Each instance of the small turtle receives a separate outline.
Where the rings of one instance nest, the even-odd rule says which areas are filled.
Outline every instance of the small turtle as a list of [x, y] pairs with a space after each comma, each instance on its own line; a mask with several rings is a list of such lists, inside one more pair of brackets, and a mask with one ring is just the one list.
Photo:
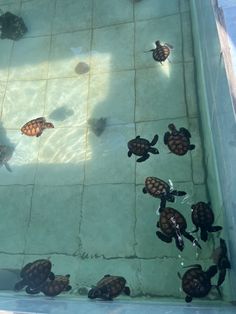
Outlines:
[[21, 129], [22, 134], [24, 134], [28, 136], [34, 136], [39, 137], [46, 128], [54, 128], [54, 126], [52, 123], [48, 122], [45, 121], [47, 120], [43, 117], [39, 117], [39, 118], [34, 119], [26, 123]]
[[160, 42], [161, 41], [157, 41], [155, 42], [156, 48], [154, 49], [152, 49], [144, 52], [152, 52], [153, 58], [156, 61], [161, 63], [167, 59], [170, 54], [171, 49], [173, 49], [173, 47], [169, 44], [165, 43], [163, 46]]
[[[198, 265], [193, 265], [189, 267], [193, 267], [185, 272], [182, 278], [180, 274], [178, 273], [179, 278], [182, 280], [182, 287], [183, 291], [188, 295], [184, 298], [187, 303], [191, 302], [193, 297], [200, 298], [207, 296], [211, 289], [213, 287], [211, 283], [211, 279], [217, 272], [217, 266], [215, 265], [209, 267], [207, 271], [203, 271], [201, 265], [196, 264]], [[219, 289], [217, 289], [219, 293]]]
[[227, 249], [225, 241], [221, 237], [220, 240], [220, 247], [216, 248], [212, 255], [213, 256], [213, 260], [217, 266], [219, 271], [219, 275], [218, 279], [217, 286], [218, 287], [224, 282], [226, 274], [226, 270], [229, 269], [231, 269], [231, 265], [227, 255]]
[[6, 12], [0, 16], [0, 28], [1, 34], [0, 38], [2, 39], [6, 39], [18, 40], [27, 32], [27, 28], [22, 18], [17, 16], [14, 14], [10, 12]]
[[51, 269], [52, 265], [50, 261], [45, 259], [40, 259], [30, 263], [26, 264], [22, 269], [20, 275], [22, 279], [21, 281], [15, 284], [15, 290], [18, 291], [22, 289], [26, 286], [26, 292], [30, 294], [32, 294], [39, 293], [41, 285], [48, 279], [53, 280], [55, 276], [54, 275], [51, 271]]
[[14, 149], [15, 148], [4, 145], [0, 145], [0, 167], [2, 167], [4, 165], [9, 172], [13, 172], [12, 171], [8, 163], [8, 162], [11, 158], [14, 151]]
[[54, 280], [48, 280], [42, 285], [41, 290], [46, 296], [50, 296], [52, 297], [57, 295], [64, 291], [68, 291], [72, 289], [73, 288], [69, 285], [69, 281], [70, 275], [68, 274], [64, 276], [58, 275], [55, 276]]
[[158, 135], [155, 135], [152, 141], [150, 142], [146, 139], [142, 138], [139, 136], [138, 136], [134, 139], [130, 140], [128, 143], [128, 149], [129, 149], [128, 153], [128, 157], [132, 157], [132, 153], [138, 156], [143, 156], [139, 158], [138, 157], [137, 162], [142, 162], [149, 158], [151, 156], [147, 153], [149, 152], [153, 154], [159, 154], [159, 153], [158, 149], [150, 146], [154, 146], [157, 143], [158, 139]]
[[143, 193], [148, 193], [154, 197], [157, 198], [161, 199], [160, 209], [161, 208], [166, 206], [166, 201], [173, 202], [175, 201], [175, 196], [183, 196], [187, 193], [183, 191], [171, 190], [170, 186], [164, 181], [156, 177], [147, 177], [145, 181], [145, 186], [143, 189]]
[[196, 239], [190, 234], [186, 231], [187, 225], [186, 221], [182, 214], [176, 210], [172, 208], [166, 207], [168, 208], [161, 208], [160, 211], [160, 217], [158, 222], [157, 223], [157, 227], [161, 229], [162, 232], [158, 231], [156, 233], [157, 237], [163, 241], [167, 243], [168, 243], [172, 242], [172, 238], [176, 239], [175, 240], [176, 247], [182, 252], [184, 248], [184, 244], [182, 236], [183, 236], [189, 240], [194, 244], [201, 248], [201, 247]]
[[176, 128], [174, 124], [169, 124], [168, 127], [170, 129], [171, 133], [170, 132], [166, 132], [164, 136], [164, 144], [167, 145], [171, 152], [175, 154], [180, 156], [185, 155], [188, 151], [189, 150], [193, 150], [195, 147], [195, 145], [191, 144], [190, 143], [191, 134], [190, 133], [187, 129], [182, 127], [178, 130]]
[[201, 240], [202, 240], [206, 242], [208, 238], [208, 232], [216, 232], [222, 230], [222, 226], [212, 226], [212, 225], [214, 221], [214, 215], [210, 205], [210, 203], [200, 202], [197, 203], [192, 205], [192, 221], [196, 228], [197, 229], [192, 232], [197, 232], [200, 227], [201, 232], [201, 236], [200, 234]]
[[104, 300], [111, 300], [121, 294], [122, 292], [127, 295], [130, 295], [130, 291], [129, 287], [125, 286], [126, 282], [125, 278], [118, 276], [105, 275], [97, 284], [96, 287], [92, 288], [89, 292], [87, 297], [91, 299], [100, 298]]

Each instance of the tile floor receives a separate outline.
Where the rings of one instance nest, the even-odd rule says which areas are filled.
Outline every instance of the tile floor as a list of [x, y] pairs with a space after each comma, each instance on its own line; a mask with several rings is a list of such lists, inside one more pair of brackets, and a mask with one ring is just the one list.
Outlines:
[[[1, 216], [0, 267], [21, 268], [23, 264], [39, 257], [50, 257], [57, 273], [70, 273], [73, 287], [72, 293], [77, 293], [79, 288], [93, 285], [104, 273], [113, 273], [125, 276], [132, 290], [132, 295], [142, 295], [182, 297], [177, 271], [181, 271], [181, 262], [188, 264], [198, 261], [210, 264], [213, 239], [199, 252], [186, 240], [186, 249], [180, 256], [174, 244], [166, 244], [157, 239], [155, 233], [157, 201], [141, 192], [146, 176], [158, 176], [165, 180], [171, 179], [177, 188], [188, 191], [188, 200], [177, 200], [175, 206], [184, 213], [189, 224], [189, 231], [193, 228], [190, 218], [190, 207], [192, 203], [208, 199], [203, 166], [203, 155], [198, 122], [198, 111], [194, 77], [194, 63], [188, 0], [161, 0], [133, 1], [129, 0], [0, 0], [0, 7], [4, 12], [8, 10], [23, 17], [28, 27], [28, 32], [20, 41], [0, 40], [0, 106], [1, 112], [0, 136], [1, 144], [14, 146], [14, 153], [9, 162], [12, 172], [8, 172], [3, 165], [1, 169], [0, 193], [1, 197], [0, 212]], [[170, 122], [189, 128], [196, 149], [183, 157], [169, 154], [163, 142], [163, 136]], [[127, 158], [127, 142], [138, 134], [150, 140], [159, 133], [158, 149], [161, 155], [153, 155], [145, 163], [137, 164], [134, 156]], [[41, 138], [29, 138], [21, 134], [19, 129], [25, 122], [43, 115], [55, 125], [55, 129], [45, 130]], [[170, 58], [172, 63], [157, 64], [145, 50], [151, 49], [157, 39], [173, 44], [174, 48]], [[99, 137], [92, 132], [87, 122], [89, 118], [107, 117], [107, 127]], [[75, 68], [80, 61], [89, 64], [89, 73], [77, 74]], [[216, 224], [222, 218], [218, 214]], [[165, 280], [172, 275], [173, 281]]]

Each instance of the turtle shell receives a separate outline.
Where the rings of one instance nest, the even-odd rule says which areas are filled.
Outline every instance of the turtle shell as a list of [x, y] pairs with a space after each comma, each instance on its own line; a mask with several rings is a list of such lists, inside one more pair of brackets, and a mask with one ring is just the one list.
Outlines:
[[70, 275], [66, 274], [68, 275], [63, 276], [59, 275], [55, 276], [55, 279], [51, 281], [49, 280], [46, 281], [43, 285], [41, 289], [41, 293], [42, 292], [47, 296], [54, 296], [58, 295], [62, 292], [65, 291], [69, 291], [71, 288], [70, 284], [69, 286], [69, 281]]
[[39, 287], [41, 284], [45, 282], [50, 274], [52, 265], [50, 261], [45, 259], [40, 259], [30, 263], [26, 264], [21, 271], [20, 275], [22, 279], [22, 281], [16, 284], [15, 287], [16, 290], [19, 290], [25, 286], [27, 286], [31, 288], [31, 289], [35, 289]]
[[180, 156], [184, 155], [188, 152], [190, 143], [189, 139], [183, 132], [179, 131], [175, 130], [177, 131], [171, 133], [169, 136], [167, 143], [168, 146], [171, 152], [175, 153], [176, 155], [180, 155]]
[[145, 185], [146, 191], [154, 197], [156, 198], [160, 198], [164, 195], [169, 194], [170, 190], [170, 186], [164, 181], [156, 177], [147, 177], [145, 181]]
[[170, 238], [175, 236], [176, 234], [176, 229], [174, 225], [174, 223], [178, 225], [179, 225], [179, 229], [181, 233], [186, 230], [187, 226], [186, 220], [185, 219], [181, 213], [174, 209], [169, 207], [162, 209], [160, 215], [158, 226], [162, 231], [164, 234]]
[[211, 280], [207, 273], [205, 272], [200, 268], [190, 268], [192, 269], [187, 270], [183, 276], [182, 279], [182, 288], [185, 293], [190, 296], [199, 298], [204, 297], [208, 294], [211, 289], [212, 285], [211, 284]]
[[125, 286], [126, 282], [125, 278], [124, 278], [120, 276], [114, 276], [106, 275], [98, 282], [95, 289], [101, 291], [101, 297], [104, 295], [108, 295], [112, 298], [117, 297], [123, 290]]
[[156, 47], [153, 51], [153, 56], [154, 60], [158, 62], [162, 62], [166, 60], [170, 54], [170, 48], [166, 45], [161, 45], [159, 41], [156, 42]]
[[143, 156], [149, 150], [150, 146], [150, 142], [147, 140], [143, 138], [137, 138], [130, 140], [128, 143], [128, 147], [130, 151], [134, 154], [138, 156]]
[[46, 122], [45, 118], [43, 117], [39, 117], [28, 122], [21, 128], [21, 132], [26, 135], [29, 136], [35, 136], [37, 137], [41, 135], [42, 131], [46, 128], [54, 128], [53, 124], [51, 123]]
[[194, 205], [192, 205], [192, 220], [194, 224], [198, 227], [205, 228], [207, 228], [213, 224], [214, 220], [214, 215], [210, 205], [204, 202], [199, 202]]

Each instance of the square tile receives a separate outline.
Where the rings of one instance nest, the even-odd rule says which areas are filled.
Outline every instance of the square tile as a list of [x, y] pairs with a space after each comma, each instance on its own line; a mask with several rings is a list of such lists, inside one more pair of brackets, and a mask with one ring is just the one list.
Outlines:
[[92, 14], [92, 0], [66, 0], [68, 1], [61, 0], [57, 0], [56, 7], [56, 11], [53, 23], [53, 32], [56, 33], [68, 32], [77, 30], [82, 29], [91, 28]]
[[185, 61], [193, 61], [193, 41], [192, 28], [192, 24], [190, 16], [190, 12], [185, 12], [181, 14], [182, 23], [183, 41], [183, 56]]
[[9, 77], [10, 80], [30, 80], [47, 78], [48, 66], [48, 59], [50, 43], [50, 37], [36, 37], [34, 38], [24, 38], [17, 42], [15, 42], [10, 66]]
[[193, 117], [195, 117], [199, 115], [199, 108], [197, 100], [196, 88], [195, 73], [195, 68], [193, 63], [191, 62], [186, 62], [184, 65], [185, 86], [186, 99], [188, 111], [188, 116]]
[[93, 26], [96, 27], [106, 26], [108, 25], [125, 23], [134, 21], [133, 20], [133, 6], [132, 1], [122, 0], [112, 0], [114, 1], [106, 0], [95, 0], [94, 2], [93, 15]]
[[16, 253], [20, 254], [24, 251], [25, 243], [25, 239], [26, 233], [30, 212], [31, 201], [32, 193], [32, 186], [0, 186], [0, 193], [1, 199], [0, 210], [1, 216], [4, 217], [4, 222], [1, 223], [0, 228], [2, 234], [6, 234], [8, 236], [2, 238], [0, 245], [0, 251], [11, 253]]
[[9, 160], [8, 163], [11, 173], [6, 169], [4, 165], [0, 168], [1, 176], [1, 181], [0, 185], [10, 185], [14, 184], [23, 185], [34, 184], [35, 179], [35, 175], [37, 164], [38, 151], [39, 145], [39, 141], [37, 137], [33, 138], [22, 135], [20, 131], [12, 130], [0, 129], [0, 144], [5, 145], [13, 149], [12, 156]]
[[1, 53], [0, 62], [0, 76], [2, 81], [7, 81], [8, 77], [9, 65], [12, 51], [13, 47], [13, 41], [9, 39], [4, 39], [6, 40], [0, 40], [0, 49]]
[[[155, 48], [155, 43], [158, 39], [162, 44], [166, 42], [170, 44], [175, 48], [172, 50], [168, 59], [172, 62], [179, 62], [183, 61], [182, 50], [182, 41], [181, 26], [180, 15], [175, 15], [160, 19], [156, 19], [145, 21], [135, 22], [135, 67], [137, 68], [151, 66], [157, 66], [157, 71], [161, 72], [165, 69], [158, 63], [153, 59], [151, 52], [145, 52]], [[166, 61], [164, 64], [171, 70], [173, 64]]]
[[0, 105], [1, 115], [2, 113], [2, 109], [3, 101], [5, 96], [6, 88], [7, 83], [2, 81], [0, 81]]
[[25, 37], [32, 36], [36, 36], [49, 35], [51, 34], [52, 26], [52, 21], [54, 13], [55, 5], [55, 0], [32, 0], [34, 1], [24, 2], [22, 4], [21, 15], [26, 25], [27, 25], [28, 31], [25, 35]]
[[90, 94], [88, 110], [88, 117], [94, 118], [107, 117], [108, 119], [107, 124], [112, 124], [134, 123], [134, 107], [135, 101], [134, 78], [134, 71], [125, 71], [121, 72], [105, 73], [96, 75], [92, 75], [90, 79]]
[[92, 47], [93, 51], [91, 61], [92, 71], [100, 71], [105, 72], [121, 70], [132, 69], [134, 66], [133, 46], [134, 46], [134, 23], [128, 23], [99, 29], [94, 29]]
[[27, 122], [35, 118], [42, 116], [44, 111], [45, 91], [46, 85], [46, 81], [42, 80], [43, 81], [13, 81], [8, 83], [6, 91], [6, 95], [3, 104], [3, 111], [2, 116], [3, 120], [3, 124], [5, 128], [15, 128], [19, 129]]
[[[134, 235], [135, 215], [134, 211], [135, 201], [135, 188], [134, 184], [107, 184], [105, 185], [101, 185], [85, 186], [84, 191], [83, 201], [82, 220], [80, 232], [80, 236], [82, 243], [83, 254], [88, 254], [89, 257], [102, 256], [107, 258], [112, 257], [126, 257], [134, 255]], [[96, 242], [95, 240], [94, 235], [96, 235]]]
[[47, 129], [41, 138], [38, 160], [38, 165], [36, 179], [36, 184], [47, 185], [53, 185], [82, 184], [84, 180], [84, 170], [85, 148], [85, 129], [79, 128], [59, 128], [57, 129], [49, 130], [46, 135]]
[[66, 127], [70, 126], [73, 127], [80, 126], [80, 127], [85, 125], [87, 117], [87, 108], [88, 86], [88, 77], [86, 76], [84, 77], [75, 78], [71, 78], [53, 79], [48, 81], [46, 100], [45, 115], [49, 117], [50, 121], [54, 123], [58, 127]]
[[157, 134], [159, 135], [159, 139], [155, 147], [159, 150], [160, 154], [158, 155], [154, 155], [150, 154], [150, 158], [143, 163], [136, 163], [136, 183], [140, 184], [144, 184], [146, 177], [150, 176], [154, 176], [163, 179], [165, 182], [169, 179], [175, 182], [181, 182], [192, 181], [191, 155], [188, 151], [185, 156], [180, 156], [170, 153], [169, 149], [164, 143], [164, 135], [168, 130], [168, 126], [170, 123], [174, 123], [177, 129], [184, 127], [188, 128], [187, 118], [182, 119], [162, 120], [154, 122], [137, 123], [136, 128], [136, 134], [147, 139], [151, 141], [154, 135]]
[[99, 138], [91, 132], [88, 135], [87, 150], [85, 172], [85, 184], [112, 183], [134, 183], [135, 177], [135, 160], [127, 156], [128, 151], [127, 144], [130, 139], [134, 138], [134, 125], [126, 125], [124, 126], [121, 125], [117, 126], [110, 126], [106, 128]]
[[135, 18], [136, 20], [149, 19], [157, 17], [162, 17], [167, 15], [171, 15], [175, 14], [179, 12], [179, 7], [178, 0], [171, 0], [171, 2], [160, 0], [145, 0], [147, 1], [142, 1], [135, 3], [134, 7], [135, 11]]
[[180, 0], [180, 8], [181, 12], [191, 11], [190, 10], [190, 1], [188, 0]]
[[80, 62], [86, 62], [89, 66], [90, 58], [90, 43], [91, 33], [90, 29], [85, 31], [73, 32], [74, 33], [61, 34], [52, 36], [52, 46], [50, 54], [49, 72], [48, 74], [49, 78], [58, 77], [67, 77], [78, 76], [75, 71], [76, 65]]
[[[78, 231], [80, 220], [80, 215], [82, 186], [66, 186], [60, 187], [40, 186], [36, 185], [33, 192], [31, 217], [29, 227], [27, 234], [26, 249], [26, 254], [51, 254], [55, 253], [60, 254], [73, 254], [78, 251], [79, 245]], [[44, 227], [42, 233], [42, 225]]]
[[169, 75], [157, 68], [142, 69], [136, 71], [136, 99], [135, 118], [136, 122], [162, 119], [183, 117], [186, 116], [186, 106], [184, 94], [183, 68], [182, 64], [172, 64]]

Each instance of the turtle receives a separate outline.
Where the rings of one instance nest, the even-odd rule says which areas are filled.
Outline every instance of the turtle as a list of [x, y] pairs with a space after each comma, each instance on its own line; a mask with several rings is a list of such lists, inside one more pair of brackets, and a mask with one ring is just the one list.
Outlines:
[[127, 294], [125, 295], [130, 295], [130, 291], [129, 287], [125, 286], [126, 282], [125, 278], [120, 276], [114, 276], [107, 274], [96, 284], [96, 287], [92, 288], [88, 293], [88, 298], [92, 299], [99, 298], [105, 300], [111, 300], [116, 297], [122, 293]]
[[18, 291], [22, 289], [26, 286], [26, 292], [29, 294], [35, 294], [40, 292], [40, 288], [43, 283], [48, 279], [53, 281], [55, 277], [51, 270], [52, 265], [50, 261], [46, 259], [39, 259], [37, 260], [29, 263], [24, 266], [21, 271], [20, 276], [22, 280], [16, 283], [15, 286], [15, 290]]
[[145, 186], [143, 189], [143, 193], [148, 193], [154, 197], [157, 198], [161, 199], [160, 209], [161, 208], [166, 206], [166, 201], [173, 202], [175, 201], [175, 196], [183, 196], [187, 193], [183, 191], [171, 190], [170, 186], [164, 181], [163, 180], [156, 177], [147, 177], [145, 180]]
[[149, 152], [153, 154], [159, 154], [159, 152], [157, 148], [151, 147], [153, 146], [157, 143], [158, 139], [158, 135], [155, 135], [151, 142], [150, 142], [146, 139], [139, 136], [138, 136], [134, 139], [130, 140], [128, 143], [128, 149], [129, 149], [128, 153], [128, 157], [131, 157], [133, 153], [134, 154], [141, 157], [137, 159], [137, 162], [142, 162], [149, 158], [150, 157]]
[[0, 16], [0, 25], [1, 35], [1, 39], [11, 39], [16, 41], [20, 39], [28, 30], [22, 18], [10, 12], [6, 12]]
[[180, 212], [173, 208], [167, 207], [165, 208], [161, 208], [160, 211], [160, 216], [156, 226], [161, 229], [162, 232], [158, 231], [156, 233], [157, 237], [163, 241], [167, 243], [168, 243], [172, 242], [172, 238], [176, 239], [175, 240], [176, 247], [182, 252], [184, 248], [184, 244], [182, 236], [183, 236], [199, 247], [201, 250], [201, 247], [197, 240], [190, 234], [186, 231], [187, 225], [186, 221], [184, 217]]
[[[182, 278], [180, 274], [178, 273], [179, 278], [182, 280], [182, 288], [183, 290], [186, 294], [185, 300], [187, 303], [191, 302], [193, 297], [200, 298], [207, 296], [213, 286], [211, 283], [211, 278], [216, 275], [217, 271], [217, 266], [215, 265], [210, 266], [206, 271], [203, 271], [201, 265], [197, 264], [195, 265], [188, 266], [193, 268], [191, 268], [185, 272]], [[219, 293], [220, 293], [219, 289], [216, 287]]]
[[54, 128], [54, 126], [52, 123], [48, 122], [45, 121], [47, 120], [43, 117], [39, 117], [39, 118], [34, 119], [26, 123], [21, 129], [22, 134], [24, 134], [28, 136], [33, 136], [40, 137], [44, 129], [49, 128]]
[[70, 275], [68, 274], [64, 276], [60, 275], [56, 275], [54, 279], [55, 280], [47, 280], [42, 286], [40, 290], [42, 292], [47, 296], [51, 296], [52, 297], [58, 295], [62, 292], [71, 290], [73, 288], [69, 285], [69, 281]]
[[195, 147], [195, 145], [191, 144], [190, 143], [191, 134], [190, 133], [186, 128], [182, 127], [178, 130], [177, 130], [175, 125], [172, 123], [168, 125], [168, 127], [171, 132], [166, 132], [164, 136], [164, 144], [167, 145], [170, 151], [175, 154], [181, 156], [185, 155], [189, 150], [193, 150]]
[[197, 232], [200, 227], [201, 232], [200, 236], [202, 240], [206, 242], [208, 238], [208, 232], [216, 232], [222, 230], [222, 226], [212, 226], [212, 225], [214, 221], [214, 216], [213, 212], [211, 208], [211, 203], [199, 202], [195, 204], [191, 205], [192, 211], [192, 221], [196, 228], [197, 229], [192, 232]]
[[169, 57], [171, 49], [173, 49], [173, 46], [169, 44], [165, 43], [164, 45], [161, 44], [159, 40], [158, 39], [155, 43], [156, 47], [155, 49], [152, 49], [144, 52], [152, 52], [153, 59], [158, 62], [162, 63], [163, 62]]
[[227, 247], [224, 239], [220, 238], [220, 247], [219, 247], [216, 249], [215, 250], [212, 255], [213, 255], [213, 260], [217, 266], [218, 267], [219, 275], [217, 284], [218, 288], [224, 282], [226, 274], [226, 270], [229, 269], [231, 269], [231, 265], [227, 255]]
[[4, 165], [9, 172], [13, 172], [12, 171], [8, 163], [8, 162], [11, 158], [13, 154], [14, 150], [14, 148], [9, 146], [4, 145], [0, 145], [0, 167], [2, 167]]

